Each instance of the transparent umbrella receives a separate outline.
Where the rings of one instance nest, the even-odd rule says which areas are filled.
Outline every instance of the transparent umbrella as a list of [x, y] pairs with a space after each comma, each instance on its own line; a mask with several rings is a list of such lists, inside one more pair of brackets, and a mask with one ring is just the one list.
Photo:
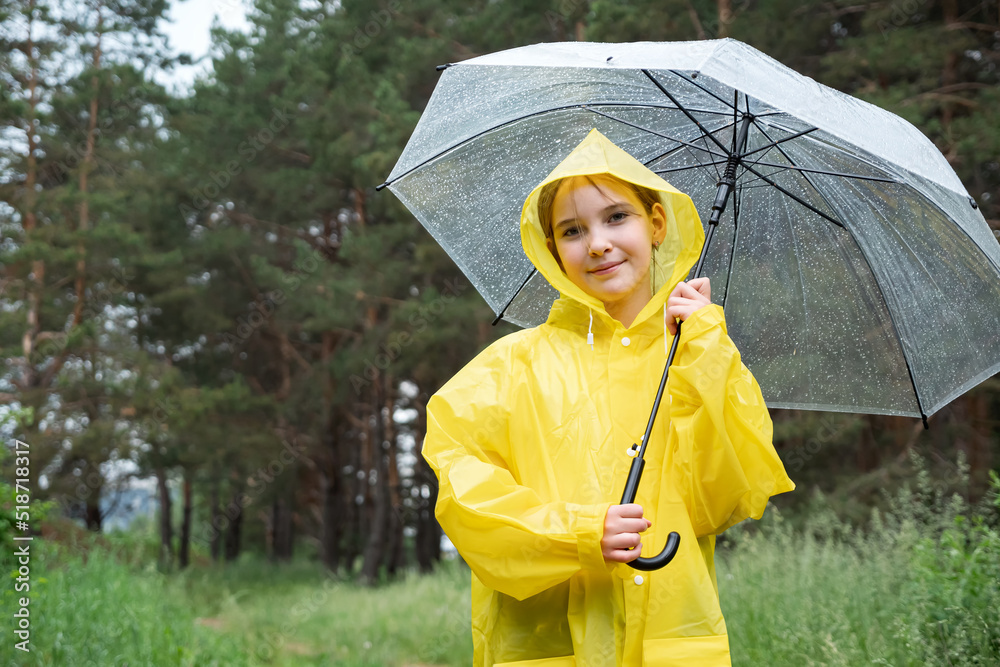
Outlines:
[[452, 257], [497, 314], [523, 327], [542, 323], [557, 293], [534, 271], [520, 244], [519, 217], [524, 198], [594, 127], [693, 199], [706, 221], [742, 120], [750, 118], [745, 147], [738, 153], [733, 196], [705, 262], [716, 300], [724, 306], [729, 330], [771, 407], [844, 411], [926, 417], [1000, 369], [1000, 245], [944, 156], [915, 127], [897, 116], [800, 75], [743, 43], [725, 39], [699, 42], [611, 44], [570, 42], [525, 46], [447, 65], [420, 120], [386, 184]]
[[399, 160], [385, 183], [440, 243], [499, 316], [524, 327], [543, 323], [556, 293], [526, 258], [519, 239], [520, 209], [527, 195], [594, 127], [692, 199], [707, 225], [704, 270], [712, 278], [713, 298], [725, 307], [728, 330], [771, 407], [926, 417], [1000, 370], [1000, 245], [947, 160], [923, 134], [898, 116], [813, 81], [739, 41], [727, 40], [625, 44], [569, 42], [525, 46], [446, 65], [435, 90]]

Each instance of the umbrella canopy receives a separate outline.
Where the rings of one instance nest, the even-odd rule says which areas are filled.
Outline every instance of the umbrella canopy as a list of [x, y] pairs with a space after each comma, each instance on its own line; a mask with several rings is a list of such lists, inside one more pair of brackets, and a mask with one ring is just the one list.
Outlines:
[[689, 196], [706, 220], [727, 163], [736, 165], [732, 198], [706, 257], [704, 274], [712, 278], [714, 299], [725, 307], [729, 332], [772, 407], [926, 416], [1000, 370], [1000, 246], [946, 159], [915, 127], [893, 114], [806, 78], [743, 43], [725, 39], [700, 42], [613, 44], [569, 42], [520, 47], [447, 66], [411, 138], [386, 183], [453, 258], [498, 315], [525, 327], [543, 322], [557, 293], [534, 269], [522, 250], [518, 225], [525, 196], [594, 128]]

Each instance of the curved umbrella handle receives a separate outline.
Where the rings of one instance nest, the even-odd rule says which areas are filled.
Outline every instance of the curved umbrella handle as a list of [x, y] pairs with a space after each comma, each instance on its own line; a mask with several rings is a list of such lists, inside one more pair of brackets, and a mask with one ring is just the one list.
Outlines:
[[641, 557], [627, 564], [633, 568], [642, 571], [651, 571], [659, 569], [667, 565], [675, 556], [679, 547], [680, 537], [677, 532], [671, 532], [668, 536], [666, 544], [663, 550], [658, 555], [648, 558]]
[[[658, 555], [648, 558], [640, 557], [628, 563], [630, 567], [642, 571], [652, 571], [662, 568], [672, 560], [678, 551], [681, 536], [673, 530], [668, 536], [665, 547]], [[635, 456], [632, 461], [622, 498], [621, 504], [629, 504], [634, 502], [645, 461], [641, 456]]]

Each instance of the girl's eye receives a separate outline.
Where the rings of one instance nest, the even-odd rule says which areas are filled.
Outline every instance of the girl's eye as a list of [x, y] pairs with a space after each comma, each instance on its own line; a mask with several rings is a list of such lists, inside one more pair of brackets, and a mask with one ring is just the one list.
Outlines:
[[625, 218], [628, 214], [624, 212], [620, 211], [611, 215], [610, 220], [613, 221], [619, 221]]
[[563, 229], [562, 236], [564, 237], [576, 235], [579, 230], [575, 227], [568, 227]]

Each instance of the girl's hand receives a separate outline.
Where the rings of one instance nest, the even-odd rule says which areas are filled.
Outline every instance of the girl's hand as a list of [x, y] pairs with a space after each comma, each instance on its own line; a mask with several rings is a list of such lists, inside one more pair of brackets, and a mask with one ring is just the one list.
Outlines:
[[702, 277], [693, 279], [687, 282], [679, 282], [668, 298], [667, 305], [666, 324], [671, 335], [676, 335], [677, 327], [676, 318], [684, 321], [695, 311], [711, 303], [711, 290], [709, 278]]
[[639, 533], [644, 532], [651, 525], [650, 521], [642, 517], [643, 509], [639, 504], [626, 504], [624, 505], [612, 505], [607, 511], [604, 526], [604, 534], [601, 541], [602, 553], [606, 561], [613, 562], [628, 563], [639, 557], [641, 552], [641, 543]]

